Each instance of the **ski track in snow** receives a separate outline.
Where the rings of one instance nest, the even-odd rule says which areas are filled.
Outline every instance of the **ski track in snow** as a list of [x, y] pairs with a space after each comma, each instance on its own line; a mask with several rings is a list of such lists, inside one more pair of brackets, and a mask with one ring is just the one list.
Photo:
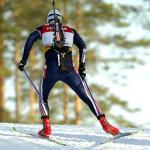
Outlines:
[[[104, 144], [99, 144], [102, 142], [106, 140], [112, 136], [108, 134], [107, 134], [102, 131], [101, 127], [82, 126], [68, 125], [52, 125], [52, 136], [50, 136], [54, 139], [57, 139], [66, 144], [68, 145], [66, 146], [62, 146], [53, 142], [48, 141], [48, 140], [37, 137], [37, 136], [33, 137], [33, 136], [21, 133], [20, 132], [37, 134], [38, 130], [42, 127], [41, 125], [37, 125], [13, 124], [1, 123], [0, 126], [0, 150], [49, 150], [47, 149], [54, 150], [83, 150], [81, 149], [90, 150], [150, 150], [150, 125], [142, 128], [142, 127], [137, 129], [135, 128], [122, 128], [121, 130], [125, 132], [128, 131], [134, 131], [142, 129], [144, 129], [144, 131], [131, 136], [119, 138], [112, 142]], [[19, 132], [13, 131], [13, 127], [15, 127]]]

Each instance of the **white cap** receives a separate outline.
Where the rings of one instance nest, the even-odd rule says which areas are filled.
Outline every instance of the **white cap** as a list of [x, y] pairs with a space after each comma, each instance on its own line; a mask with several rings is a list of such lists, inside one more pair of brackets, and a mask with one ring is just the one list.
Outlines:
[[[48, 13], [47, 20], [47, 24], [49, 22], [53, 22], [54, 20], [54, 10], [50, 10]], [[55, 14], [58, 18], [60, 21], [61, 22], [62, 21], [62, 17], [60, 12], [59, 11], [55, 9]]]

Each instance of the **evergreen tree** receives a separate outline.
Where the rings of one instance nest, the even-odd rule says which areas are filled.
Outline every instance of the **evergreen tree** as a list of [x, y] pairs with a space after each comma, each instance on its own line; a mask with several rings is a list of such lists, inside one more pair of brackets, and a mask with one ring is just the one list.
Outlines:
[[0, 35], [1, 33], [0, 40], [1, 44], [0, 45], [0, 66], [1, 70], [0, 75], [0, 122], [4, 121], [4, 107], [5, 103], [4, 96], [4, 56], [3, 58], [4, 52], [4, 34], [3, 36], [4, 28], [4, 23], [3, 19], [4, 15], [3, 17], [4, 13], [4, 8], [5, 2], [6, 1], [2, 0], [0, 2], [0, 25], [1, 23], [0, 30]]

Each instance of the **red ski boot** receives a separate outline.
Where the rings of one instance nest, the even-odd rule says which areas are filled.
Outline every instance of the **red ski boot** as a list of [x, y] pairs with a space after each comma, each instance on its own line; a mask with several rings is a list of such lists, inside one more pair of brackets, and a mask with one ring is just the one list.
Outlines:
[[120, 133], [119, 129], [115, 127], [110, 124], [108, 124], [110, 123], [106, 120], [105, 115], [102, 115], [100, 118], [100, 122], [103, 128], [103, 129], [105, 132], [110, 134], [114, 136]]
[[38, 133], [39, 135], [44, 137], [49, 138], [49, 137], [51, 133], [51, 129], [50, 122], [48, 118], [44, 119], [42, 119], [43, 129], [41, 129]]

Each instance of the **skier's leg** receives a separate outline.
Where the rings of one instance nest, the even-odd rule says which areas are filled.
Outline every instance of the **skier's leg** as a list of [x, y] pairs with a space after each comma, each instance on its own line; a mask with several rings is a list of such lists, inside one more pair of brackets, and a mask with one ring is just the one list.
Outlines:
[[82, 81], [81, 76], [80, 78], [79, 74], [74, 71], [70, 71], [70, 72], [66, 74], [66, 79], [65, 77], [62, 81], [64, 82], [71, 87], [80, 98], [85, 102], [96, 117], [99, 118], [102, 113], [93, 97], [85, 81]]
[[[109, 133], [113, 135], [115, 135], [119, 134], [120, 130], [119, 132], [119, 129], [111, 125], [107, 120], [105, 116], [105, 114], [101, 114], [100, 117], [98, 117], [99, 120], [101, 125], [102, 125], [103, 128], [105, 132]], [[90, 91], [86, 82], [85, 80], [84, 82], [86, 86], [89, 91], [89, 92], [91, 95], [91, 97], [93, 97]]]
[[49, 94], [51, 90], [56, 82], [56, 81], [52, 76], [48, 76], [48, 73], [45, 74], [47, 74], [45, 78], [44, 76], [41, 80], [40, 85], [40, 92], [43, 99], [39, 99], [39, 105], [41, 114], [41, 118], [43, 119], [45, 118], [49, 118], [49, 113], [48, 98]]
[[100, 122], [105, 132], [109, 133], [113, 135], [115, 135], [119, 133], [120, 132], [118, 128], [115, 127], [108, 123], [108, 122], [105, 117], [105, 116], [99, 108], [95, 101], [93, 97], [85, 80], [83, 81], [78, 73], [74, 72], [70, 72], [66, 80], [63, 81], [70, 86], [76, 93], [89, 107], [93, 113], [97, 118]]
[[49, 118], [49, 114], [48, 97], [49, 93], [53, 87], [57, 80], [56, 79], [55, 73], [51, 73], [51, 70], [50, 72], [46, 65], [45, 64], [43, 71], [43, 77], [40, 84], [40, 91], [42, 99], [39, 99], [39, 104], [41, 115], [41, 117], [43, 125], [43, 129], [39, 131], [39, 133], [38, 134], [45, 137], [49, 137], [49, 136], [51, 133], [51, 128]]

